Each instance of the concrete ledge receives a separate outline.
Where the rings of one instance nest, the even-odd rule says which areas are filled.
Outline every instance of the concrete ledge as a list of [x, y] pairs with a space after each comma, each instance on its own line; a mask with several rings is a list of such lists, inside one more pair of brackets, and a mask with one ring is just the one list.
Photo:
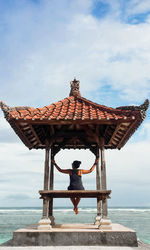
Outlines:
[[136, 232], [132, 230], [118, 224], [112, 224], [112, 230], [102, 230], [98, 229], [95, 225], [85, 224], [62, 224], [58, 225], [50, 230], [41, 230], [43, 231], [38, 230], [36, 225], [32, 226], [28, 228], [18, 230], [14, 232], [12, 241], [14, 246], [91, 246], [97, 245], [102, 246], [127, 246], [134, 247], [138, 246]]

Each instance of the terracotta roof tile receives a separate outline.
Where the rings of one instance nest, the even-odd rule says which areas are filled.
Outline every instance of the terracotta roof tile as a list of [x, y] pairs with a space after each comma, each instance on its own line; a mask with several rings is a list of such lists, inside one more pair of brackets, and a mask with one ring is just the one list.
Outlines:
[[95, 103], [86, 99], [82, 97], [77, 97], [71, 96], [62, 100], [42, 108], [29, 108], [17, 111], [18, 110], [14, 110], [10, 112], [10, 119], [19, 119], [32, 120], [30, 119], [37, 120], [77, 120], [109, 120], [126, 119], [126, 117], [136, 116], [137, 111], [122, 110], [116, 109]]

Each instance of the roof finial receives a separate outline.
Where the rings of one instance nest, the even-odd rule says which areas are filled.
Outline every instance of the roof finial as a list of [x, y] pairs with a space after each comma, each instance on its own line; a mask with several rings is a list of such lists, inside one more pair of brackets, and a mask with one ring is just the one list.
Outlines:
[[75, 79], [77, 78], [75, 77], [74, 76], [74, 80], [70, 82], [71, 89], [70, 92], [70, 96], [75, 96], [73, 97], [81, 96], [79, 89], [80, 87], [80, 81]]

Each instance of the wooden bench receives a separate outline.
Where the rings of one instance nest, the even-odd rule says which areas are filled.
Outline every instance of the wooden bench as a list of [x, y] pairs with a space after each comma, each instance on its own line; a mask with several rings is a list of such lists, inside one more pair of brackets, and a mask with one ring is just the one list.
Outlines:
[[[106, 199], [110, 198], [110, 196], [111, 190], [40, 190], [39, 192], [41, 200], [42, 198], [43, 200], [44, 205], [43, 208], [43, 217], [48, 216], [51, 220], [51, 224], [54, 225], [53, 206], [53, 199], [56, 198], [78, 198], [76, 197], [83, 198], [96, 198], [97, 200], [97, 216], [99, 216], [95, 218], [98, 218], [95, 223], [100, 222], [99, 219], [102, 212], [101, 202], [104, 203], [105, 203]], [[48, 207], [48, 211], [47, 209]]]

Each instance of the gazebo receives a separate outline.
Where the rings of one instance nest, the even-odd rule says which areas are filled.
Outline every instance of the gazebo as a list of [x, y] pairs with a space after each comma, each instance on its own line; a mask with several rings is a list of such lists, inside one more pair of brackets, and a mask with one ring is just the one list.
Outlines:
[[[39, 191], [40, 195], [43, 200], [43, 216], [39, 223], [39, 229], [51, 229], [55, 223], [53, 215], [53, 198], [86, 197], [97, 198], [97, 214], [95, 224], [101, 228], [105, 226], [110, 228], [111, 223], [107, 216], [108, 216], [107, 207], [107, 198], [110, 198], [111, 190], [107, 190], [106, 179], [106, 166], [104, 153], [105, 149], [121, 149], [126, 143], [146, 117], [146, 111], [149, 105], [149, 101], [147, 99], [141, 106], [124, 106], [115, 108], [109, 107], [95, 103], [81, 96], [79, 89], [80, 82], [75, 79], [70, 83], [71, 88], [69, 97], [41, 108], [23, 107], [9, 107], [3, 102], [1, 102], [1, 107], [4, 113], [5, 118], [22, 141], [29, 149], [45, 149], [44, 187], [43, 190]], [[96, 190], [76, 190], [72, 191], [62, 190], [53, 190], [54, 184], [54, 171], [52, 162], [51, 162], [54, 157], [61, 149], [89, 149], [99, 160], [96, 167]]]

